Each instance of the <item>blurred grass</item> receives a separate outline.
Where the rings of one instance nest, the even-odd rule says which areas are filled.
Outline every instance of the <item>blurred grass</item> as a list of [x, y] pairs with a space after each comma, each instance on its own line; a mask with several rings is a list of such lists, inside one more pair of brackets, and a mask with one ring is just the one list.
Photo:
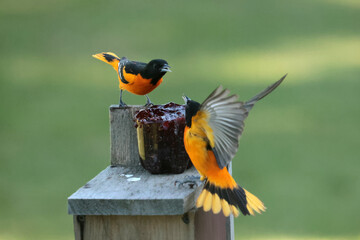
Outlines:
[[[360, 220], [359, 131], [360, 113], [359, 109], [360, 69], [360, 4], [357, 0], [251, 1], [203, 2], [195, 1], [84, 1], [54, 0], [18, 1], [2, 0], [0, 4], [0, 115], [0, 239], [72, 239], [72, 217], [67, 215], [67, 197], [109, 164], [108, 106], [118, 101], [117, 79], [114, 71], [107, 65], [91, 58], [91, 54], [102, 51], [111, 51], [131, 59], [146, 61], [155, 58], [165, 58], [172, 67], [173, 73], [167, 74], [164, 83], [150, 95], [153, 102], [164, 103], [169, 101], [182, 102], [180, 97], [183, 93], [200, 102], [218, 85], [222, 84], [246, 100], [288, 72], [288, 76], [282, 86], [256, 106], [249, 117], [234, 164], [234, 174], [238, 183], [261, 198], [268, 208], [267, 212], [258, 217], [238, 217], [235, 223], [237, 239], [358, 239], [360, 235], [359, 224]], [[144, 104], [145, 98], [124, 93], [124, 101], [133, 104]]]

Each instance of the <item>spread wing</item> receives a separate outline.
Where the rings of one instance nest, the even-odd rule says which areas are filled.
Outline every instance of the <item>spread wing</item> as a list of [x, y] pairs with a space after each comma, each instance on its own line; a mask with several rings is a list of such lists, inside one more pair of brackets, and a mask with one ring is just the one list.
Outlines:
[[239, 139], [244, 129], [244, 121], [247, 117], [250, 111], [256, 102], [264, 97], [275, 89], [283, 81], [286, 76], [285, 76], [246, 102], [238, 101], [238, 97], [234, 95], [229, 96], [230, 92], [228, 89], [224, 89], [220, 86], [212, 92], [209, 96], [201, 105], [201, 110], [208, 112], [208, 123], [212, 131], [206, 131], [207, 137], [210, 141], [210, 143], [218, 164], [221, 169], [228, 165], [237, 152]]
[[218, 164], [221, 169], [227, 165], [235, 155], [237, 151], [239, 138], [243, 130], [244, 120], [246, 118], [248, 111], [243, 107], [244, 103], [237, 100], [239, 98], [235, 95], [229, 96], [230, 91], [219, 86], [216, 90], [212, 92], [206, 100], [202, 104], [200, 109], [208, 113], [208, 123], [213, 132], [209, 131], [206, 132], [208, 139], [214, 139], [210, 143]]

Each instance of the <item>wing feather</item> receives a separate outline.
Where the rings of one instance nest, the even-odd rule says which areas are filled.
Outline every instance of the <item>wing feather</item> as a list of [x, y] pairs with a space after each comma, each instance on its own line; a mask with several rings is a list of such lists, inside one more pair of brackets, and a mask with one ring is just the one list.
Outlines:
[[131, 61], [125, 57], [122, 57], [120, 60], [118, 68], [118, 71], [120, 79], [124, 84], [132, 84], [134, 80], [134, 75], [136, 75], [140, 73], [146, 66], [146, 63], [139, 62], [135, 61]]
[[244, 128], [244, 121], [247, 117], [250, 111], [256, 102], [264, 97], [275, 89], [283, 81], [286, 75], [279, 80], [246, 102], [239, 101], [237, 95], [229, 95], [230, 91], [220, 86], [213, 91], [201, 105], [200, 110], [208, 113], [208, 124], [212, 131], [206, 132], [208, 139], [213, 139], [211, 146], [216, 158], [218, 164], [221, 169], [228, 165], [237, 152], [239, 140]]

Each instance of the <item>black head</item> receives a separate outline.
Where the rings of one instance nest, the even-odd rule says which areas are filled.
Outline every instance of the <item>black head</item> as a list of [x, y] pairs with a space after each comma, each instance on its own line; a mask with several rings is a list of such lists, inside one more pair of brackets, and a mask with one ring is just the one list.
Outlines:
[[185, 107], [185, 116], [186, 126], [191, 127], [192, 119], [192, 118], [199, 110], [201, 106], [200, 103], [197, 102], [192, 100], [186, 96], [183, 96], [183, 98], [185, 102], [186, 106]]
[[144, 70], [141, 74], [144, 78], [151, 79], [152, 79], [151, 83], [155, 85], [166, 73], [167, 72], [171, 72], [170, 67], [167, 62], [167, 61], [160, 59], [153, 59], [155, 60], [151, 60], [146, 66]]
[[165, 74], [167, 72], [171, 72], [170, 67], [166, 61], [162, 59], [156, 59], [152, 60], [147, 64], [150, 69], [151, 67], [154, 71], [159, 72], [163, 72]]

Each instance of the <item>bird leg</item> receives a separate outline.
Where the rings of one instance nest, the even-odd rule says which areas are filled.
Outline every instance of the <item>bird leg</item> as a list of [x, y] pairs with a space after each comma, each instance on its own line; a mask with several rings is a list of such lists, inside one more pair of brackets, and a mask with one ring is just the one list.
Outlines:
[[120, 96], [119, 107], [122, 107], [127, 106], [122, 100], [122, 95], [123, 91], [121, 88], [120, 92]]
[[152, 106], [153, 104], [150, 100], [148, 96], [146, 95], [144, 96], [147, 98], [147, 102], [146, 102], [145, 106]]

